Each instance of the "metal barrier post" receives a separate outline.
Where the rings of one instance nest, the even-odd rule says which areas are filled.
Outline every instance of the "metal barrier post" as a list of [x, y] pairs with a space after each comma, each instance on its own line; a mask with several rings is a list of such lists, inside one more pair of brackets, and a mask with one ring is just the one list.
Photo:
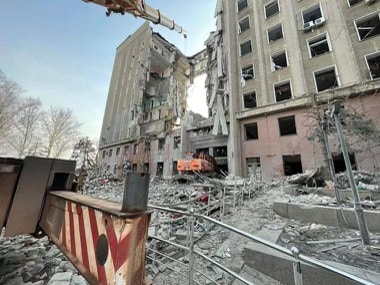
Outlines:
[[193, 285], [194, 284], [193, 275], [194, 257], [194, 214], [194, 210], [192, 207], [190, 210], [189, 222], [190, 226], [190, 236], [189, 255], [189, 285]]
[[301, 267], [301, 263], [299, 257], [299, 253], [300, 255], [299, 249], [296, 247], [292, 247], [291, 250], [294, 256], [293, 266], [294, 278], [294, 284], [297, 285], [303, 285]]

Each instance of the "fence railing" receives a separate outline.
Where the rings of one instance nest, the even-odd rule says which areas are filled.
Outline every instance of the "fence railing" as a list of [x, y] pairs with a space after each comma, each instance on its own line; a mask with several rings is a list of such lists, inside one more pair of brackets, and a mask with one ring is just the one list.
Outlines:
[[[222, 271], [248, 285], [255, 284], [246, 279], [217, 261], [194, 249], [195, 239], [195, 229], [196, 221], [206, 221], [213, 226], [219, 226], [234, 233], [260, 244], [292, 257], [293, 263], [294, 285], [303, 285], [302, 274], [302, 262], [311, 265], [315, 267], [324, 269], [348, 279], [366, 285], [376, 285], [371, 282], [331, 266], [315, 259], [299, 253], [299, 251], [295, 246], [290, 250], [270, 242], [224, 223], [209, 216], [196, 213], [192, 207], [190, 210], [180, 210], [162, 206], [148, 205], [154, 211], [153, 216], [158, 214], [158, 212], [173, 213], [171, 214], [182, 215], [178, 218], [170, 219], [163, 222], [155, 223], [154, 218], [151, 226], [155, 227], [154, 235], [149, 236], [152, 240], [153, 248], [149, 247], [147, 250], [147, 258], [154, 263], [162, 265], [179, 274], [188, 280], [188, 285], [201, 284], [207, 284], [195, 279], [194, 275], [201, 276], [209, 283], [219, 285], [218, 281], [212, 278], [200, 270], [196, 269], [194, 262], [196, 258], [201, 258], [207, 261], [208, 263], [217, 267]], [[186, 246], [157, 236], [158, 227], [164, 223], [171, 223], [187, 218], [187, 225]], [[187, 252], [188, 259], [187, 263], [179, 261], [179, 260], [161, 252], [157, 248], [157, 241], [161, 242]], [[187, 268], [187, 274], [170, 265], [168, 265], [158, 259], [158, 255]], [[226, 196], [221, 199], [213, 203], [220, 203], [220, 209], [219, 217], [223, 220], [224, 214], [225, 202]], [[234, 207], [237, 199], [234, 195], [233, 199]], [[208, 215], [210, 208], [207, 208]], [[209, 225], [208, 230], [211, 228]]]

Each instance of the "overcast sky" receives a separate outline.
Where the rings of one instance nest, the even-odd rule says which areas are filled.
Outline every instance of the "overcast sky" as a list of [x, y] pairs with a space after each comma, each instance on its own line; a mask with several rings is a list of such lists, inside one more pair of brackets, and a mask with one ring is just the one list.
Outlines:
[[[71, 108], [78, 119], [84, 124], [81, 131], [83, 135], [98, 139], [100, 135], [100, 131], [116, 48], [122, 42], [140, 26], [145, 21], [127, 14], [123, 16], [116, 14], [106, 17], [104, 8], [91, 3], [86, 3], [80, 0], [37, 0], [33, 1], [19, 0], [0, 0], [0, 68], [8, 78], [18, 83], [25, 91], [25, 95], [40, 98], [45, 108], [51, 106]], [[189, 32], [186, 41], [182, 35], [162, 27], [151, 24], [154, 29], [179, 48], [186, 55], [192, 55], [204, 48], [204, 42], [215, 26], [214, 13], [216, 0], [147, 0], [146, 3], [177, 23]]]

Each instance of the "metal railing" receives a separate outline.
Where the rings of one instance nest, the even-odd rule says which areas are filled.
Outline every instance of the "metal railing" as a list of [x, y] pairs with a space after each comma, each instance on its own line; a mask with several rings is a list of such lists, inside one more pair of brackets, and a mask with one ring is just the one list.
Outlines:
[[[302, 266], [301, 262], [315, 267], [324, 269], [348, 279], [366, 285], [376, 285], [371, 282], [324, 263], [315, 259], [299, 253], [299, 251], [295, 246], [290, 250], [238, 229], [208, 216], [200, 214], [194, 212], [193, 208], [187, 211], [179, 210], [166, 207], [151, 205], [147, 205], [152, 209], [154, 209], [157, 216], [159, 212], [173, 213], [178, 215], [182, 215], [182, 217], [163, 222], [167, 223], [187, 218], [187, 227], [186, 246], [161, 238], [157, 236], [157, 227], [163, 223], [153, 224], [155, 230], [155, 234], [148, 237], [157, 242], [153, 242], [155, 249], [147, 248], [147, 258], [153, 262], [164, 266], [188, 279], [189, 285], [198, 284], [203, 284], [194, 279], [194, 274], [201, 276], [216, 285], [221, 284], [194, 267], [195, 258], [199, 257], [207, 261], [211, 264], [217, 267], [224, 272], [246, 284], [250, 285], [254, 284], [210, 257], [194, 249], [195, 239], [195, 223], [197, 219], [211, 223], [214, 226], [219, 226], [248, 239], [254, 242], [259, 243], [278, 252], [285, 254], [293, 258], [293, 263], [294, 285], [303, 285], [302, 274]], [[179, 261], [175, 258], [160, 252], [156, 247], [158, 241], [166, 244], [188, 253], [188, 264]], [[157, 259], [158, 255], [178, 263], [187, 268], [187, 274], [182, 272], [171, 266], [165, 264]], [[217, 201], [220, 205], [220, 208], [224, 210], [226, 196]], [[224, 213], [220, 212], [219, 216], [222, 220]], [[236, 198], [234, 195], [234, 208], [235, 206]], [[153, 257], [148, 254], [153, 252]]]

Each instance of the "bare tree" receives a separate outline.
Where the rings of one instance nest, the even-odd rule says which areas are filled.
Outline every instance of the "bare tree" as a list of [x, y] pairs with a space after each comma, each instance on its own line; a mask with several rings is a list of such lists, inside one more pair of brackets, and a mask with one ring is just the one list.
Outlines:
[[44, 134], [45, 143], [44, 152], [44, 156], [49, 157], [55, 158], [59, 157], [64, 154], [65, 151], [72, 149], [78, 138], [80, 133], [79, 128], [81, 125], [74, 116], [71, 109], [67, 109], [57, 108], [51, 107], [48, 111], [43, 114], [41, 122], [42, 122], [42, 131]]
[[73, 152], [70, 159], [78, 161], [77, 162], [77, 166], [80, 166], [88, 168], [95, 166], [96, 162], [96, 157], [98, 149], [97, 148], [96, 144], [87, 137], [82, 137], [74, 146]]
[[39, 99], [29, 97], [27, 98], [20, 99], [19, 110], [12, 120], [13, 121], [12, 128], [8, 135], [6, 135], [6, 139], [11, 148], [15, 150], [17, 154], [18, 158], [22, 158], [26, 155], [36, 155], [38, 151], [39, 143], [38, 129], [39, 127], [39, 121], [41, 117], [41, 107], [42, 105]]
[[11, 130], [14, 119], [19, 109], [19, 101], [20, 95], [22, 91], [21, 87], [16, 83], [8, 79], [7, 78], [4, 73], [0, 69], [0, 138], [2, 138]]

